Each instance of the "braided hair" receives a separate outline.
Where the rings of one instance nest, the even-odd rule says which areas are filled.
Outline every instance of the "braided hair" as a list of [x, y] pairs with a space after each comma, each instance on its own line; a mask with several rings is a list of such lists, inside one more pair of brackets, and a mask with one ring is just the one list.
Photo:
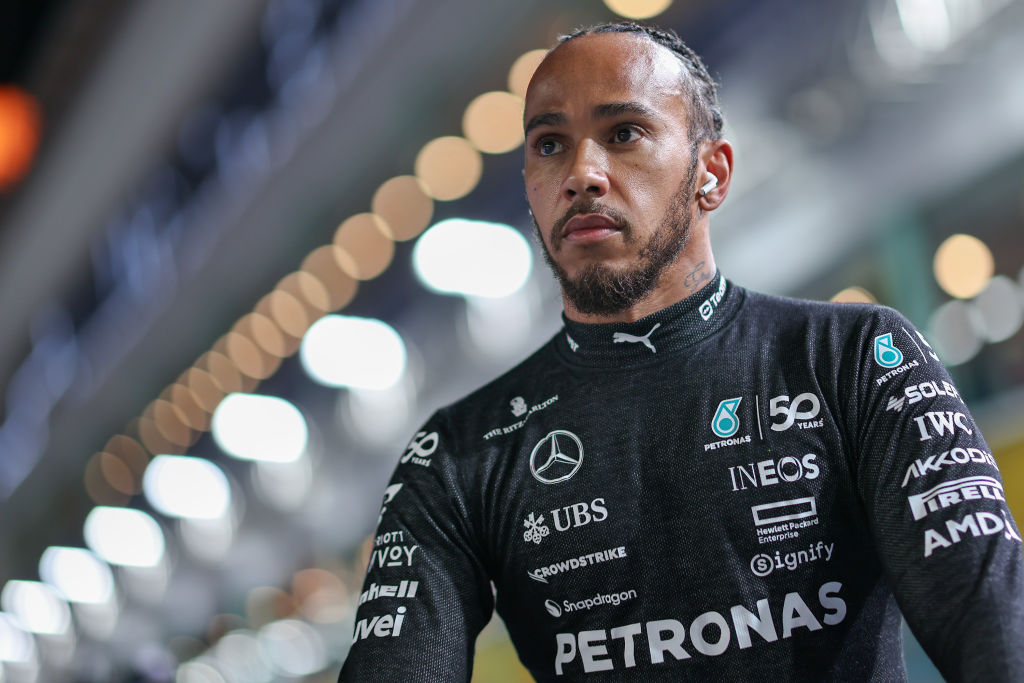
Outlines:
[[691, 124], [698, 134], [694, 140], [719, 140], [723, 135], [724, 120], [718, 103], [717, 86], [700, 57], [671, 29], [664, 29], [628, 21], [596, 25], [580, 28], [567, 35], [560, 36], [556, 48], [568, 42], [586, 35], [610, 33], [625, 33], [643, 36], [670, 50], [683, 65], [686, 76], [683, 80], [683, 85], [690, 98], [692, 117]]

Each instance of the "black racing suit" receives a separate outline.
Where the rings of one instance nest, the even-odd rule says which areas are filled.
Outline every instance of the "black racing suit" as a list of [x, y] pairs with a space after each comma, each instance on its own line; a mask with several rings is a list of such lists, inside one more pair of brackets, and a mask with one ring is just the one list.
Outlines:
[[566, 320], [564, 329], [519, 366], [457, 403], [438, 411], [413, 438], [388, 486], [356, 620], [353, 645], [340, 677], [345, 681], [452, 681], [470, 678], [475, 638], [496, 607], [526, 668], [539, 680], [888, 680], [904, 678], [899, 611], [947, 680], [1024, 681], [1024, 554], [993, 457], [948, 374], [922, 335], [900, 313], [878, 306], [797, 301], [749, 292], [716, 276], [701, 292], [635, 323], [587, 325]]

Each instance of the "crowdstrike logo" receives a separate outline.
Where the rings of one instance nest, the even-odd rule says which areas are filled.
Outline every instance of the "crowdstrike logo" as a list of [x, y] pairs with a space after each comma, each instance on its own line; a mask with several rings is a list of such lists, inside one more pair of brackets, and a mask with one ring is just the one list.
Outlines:
[[656, 329], [661, 326], [661, 323], [656, 323], [646, 335], [638, 336], [622, 332], [615, 332], [613, 335], [613, 343], [621, 343], [625, 342], [636, 343], [641, 343], [645, 346], [650, 349], [652, 353], [656, 353], [656, 349], [649, 339]]
[[889, 369], [900, 365], [903, 361], [903, 353], [894, 345], [891, 332], [877, 336], [874, 340], [874, 358], [876, 363], [882, 367]]
[[550, 577], [569, 572], [585, 567], [616, 559], [623, 559], [627, 557], [624, 545], [620, 547], [574, 557], [532, 570], [526, 571], [530, 579], [547, 584]]
[[539, 441], [531, 452], [530, 461], [531, 472], [535, 479], [546, 484], [552, 484], [564, 481], [572, 477], [581, 468], [584, 452], [582, 442], [575, 434], [566, 430], [554, 430]]

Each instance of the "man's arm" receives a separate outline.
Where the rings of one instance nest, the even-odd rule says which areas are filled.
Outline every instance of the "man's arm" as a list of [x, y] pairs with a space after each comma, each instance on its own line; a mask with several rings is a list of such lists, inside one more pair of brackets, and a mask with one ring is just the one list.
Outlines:
[[440, 414], [436, 414], [412, 439], [386, 489], [378, 526], [356, 617], [351, 649], [338, 681], [387, 681], [470, 680], [476, 637], [489, 618], [493, 608], [493, 593], [468, 523], [464, 502], [456, 490], [450, 435]]
[[949, 680], [1024, 681], [1024, 560], [1020, 534], [1004, 499], [1004, 485], [991, 452], [947, 372], [928, 342], [904, 317], [889, 309], [879, 309], [861, 332], [856, 415], [850, 417], [858, 448], [857, 475], [859, 491], [889, 583], [909, 626], [941, 673]]

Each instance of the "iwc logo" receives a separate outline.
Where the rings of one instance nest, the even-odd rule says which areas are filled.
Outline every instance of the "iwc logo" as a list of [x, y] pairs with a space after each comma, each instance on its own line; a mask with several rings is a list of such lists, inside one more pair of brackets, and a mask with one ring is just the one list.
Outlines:
[[554, 430], [544, 437], [534, 448], [530, 457], [530, 470], [535, 479], [546, 484], [558, 483], [569, 479], [578, 471], [582, 463], [584, 452], [580, 439], [574, 434], [566, 430]]

